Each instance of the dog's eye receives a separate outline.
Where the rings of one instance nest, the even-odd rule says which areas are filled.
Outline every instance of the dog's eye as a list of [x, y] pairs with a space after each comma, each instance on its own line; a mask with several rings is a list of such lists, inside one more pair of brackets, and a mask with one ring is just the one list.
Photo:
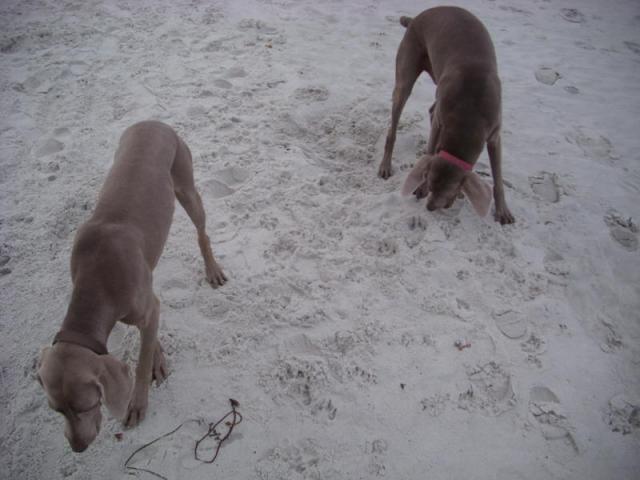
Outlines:
[[95, 408], [99, 408], [101, 406], [101, 402], [99, 399], [97, 402], [90, 407], [86, 408], [74, 408], [74, 411], [78, 414], [86, 413], [91, 411], [95, 409]]

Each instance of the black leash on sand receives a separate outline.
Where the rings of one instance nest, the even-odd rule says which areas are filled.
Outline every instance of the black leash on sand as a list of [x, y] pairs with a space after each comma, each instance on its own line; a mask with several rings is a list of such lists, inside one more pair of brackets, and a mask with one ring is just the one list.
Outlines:
[[[194, 449], [194, 458], [203, 463], [210, 464], [214, 463], [219, 453], [223, 443], [229, 438], [235, 426], [239, 425], [244, 417], [237, 411], [239, 404], [235, 399], [229, 399], [231, 410], [216, 422], [209, 423], [208, 430], [196, 443]], [[155, 472], [148, 469], [130, 466], [129, 464], [139, 452], [159, 441], [175, 433], [183, 426], [187, 423], [192, 422], [203, 423], [202, 419], [189, 419], [179, 425], [173, 430], [140, 447], [131, 454], [124, 463], [125, 468], [132, 471], [138, 471], [148, 473], [163, 480], [168, 480], [167, 478]], [[208, 438], [214, 438], [217, 442], [216, 448], [213, 457], [208, 460], [201, 458], [198, 453], [200, 444]], [[216, 429], [223, 422], [228, 429], [222, 437]], [[226, 420], [231, 416], [231, 420]]]

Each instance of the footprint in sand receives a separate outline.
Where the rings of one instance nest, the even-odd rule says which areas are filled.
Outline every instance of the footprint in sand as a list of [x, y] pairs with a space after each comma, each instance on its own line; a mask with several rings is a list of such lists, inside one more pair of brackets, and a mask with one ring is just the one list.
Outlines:
[[630, 41], [625, 41], [624, 43], [627, 48], [631, 51], [637, 55], [640, 55], [640, 44]]
[[53, 134], [58, 137], [63, 136], [65, 137], [69, 135], [71, 133], [70, 132], [69, 128], [65, 127], [59, 127], [54, 130]]
[[37, 157], [42, 157], [50, 155], [62, 151], [65, 147], [63, 143], [53, 138], [50, 138], [41, 145], [36, 152]]
[[608, 408], [606, 409], [604, 417], [605, 421], [610, 427], [613, 432], [618, 432], [624, 435], [630, 434], [640, 429], [640, 399], [633, 399], [623, 394], [618, 394], [608, 401]]
[[516, 398], [513, 389], [510, 374], [503, 369], [501, 365], [493, 361], [483, 365], [478, 365], [467, 372], [469, 383], [468, 389], [458, 395], [458, 408], [469, 411], [479, 409], [489, 415], [494, 416], [498, 416], [509, 410], [513, 409], [516, 403]]
[[350, 331], [336, 331], [332, 338], [327, 341], [327, 346], [332, 349], [334, 349], [343, 355], [354, 349], [358, 345], [363, 342], [354, 332]]
[[529, 11], [515, 7], [511, 6], [504, 6], [504, 5], [499, 7], [501, 10], [514, 13], [523, 15], [528, 16], [532, 15], [533, 13]]
[[299, 88], [295, 90], [293, 95], [296, 100], [303, 101], [314, 101], [318, 102], [327, 100], [329, 96], [329, 92], [328, 89], [322, 86], [315, 87], [311, 87]]
[[214, 198], [222, 198], [232, 194], [236, 191], [234, 190], [224, 183], [214, 179], [211, 179], [203, 183], [203, 191], [210, 195]]
[[575, 131], [565, 136], [565, 138], [569, 143], [574, 144], [581, 148], [586, 155], [597, 160], [609, 159], [610, 160], [617, 160], [621, 157], [614, 152], [614, 147], [609, 139], [596, 133], [586, 133], [582, 128], [578, 127]]
[[266, 374], [264, 384], [273, 395], [274, 402], [293, 402], [309, 408], [313, 412], [326, 411], [328, 417], [334, 416], [337, 409], [323, 398], [317, 398], [326, 394], [330, 383], [329, 370], [325, 362], [318, 362], [293, 356], [287, 359], [280, 359], [272, 372]]
[[579, 453], [579, 449], [571, 432], [573, 429], [565, 414], [562, 413], [563, 409], [557, 396], [553, 391], [544, 386], [535, 386], [530, 389], [529, 406], [529, 411], [540, 427], [543, 437], [549, 441], [555, 441], [560, 440], [564, 448], [558, 448], [555, 444], [552, 450], [555, 454], [566, 457], [572, 456]]
[[276, 34], [278, 31], [276, 28], [268, 26], [265, 22], [259, 20], [251, 19], [242, 19], [238, 25], [238, 29], [242, 31], [256, 30], [260, 33], [270, 35]]
[[200, 105], [194, 105], [196, 106], [192, 106], [187, 109], [187, 115], [192, 119], [202, 118], [206, 116], [207, 112], [207, 110], [204, 106]]
[[611, 353], [624, 347], [624, 344], [614, 322], [610, 319], [606, 319], [599, 316], [599, 320], [604, 327], [599, 329], [602, 333], [603, 340], [600, 346], [601, 350], [606, 353]]
[[362, 248], [365, 253], [372, 256], [390, 257], [396, 254], [398, 250], [398, 246], [394, 239], [386, 238], [388, 239], [376, 239], [366, 238], [362, 245]]
[[612, 227], [610, 230], [611, 235], [614, 240], [626, 249], [630, 251], [636, 251], [638, 248], [638, 241], [637, 236], [628, 230], [620, 227]]
[[208, 180], [204, 184], [204, 190], [215, 198], [221, 198], [232, 194], [236, 191], [232, 187], [238, 186], [249, 178], [249, 172], [243, 168], [232, 166], [216, 171], [214, 174], [216, 178]]
[[548, 85], [554, 85], [558, 79], [562, 78], [560, 74], [552, 68], [543, 66], [538, 69], [535, 73], [535, 77], [538, 82]]
[[311, 408], [311, 414], [316, 415], [326, 416], [330, 420], [335, 420], [337, 412], [337, 408], [333, 404], [332, 399], [322, 400], [318, 402]]
[[223, 79], [216, 79], [213, 83], [213, 85], [219, 88], [228, 89], [232, 88], [233, 84], [228, 81]]
[[80, 61], [71, 61], [68, 65], [68, 71], [75, 76], [81, 76], [87, 73], [90, 67], [86, 62]]
[[0, 39], [0, 53], [10, 54], [15, 53], [19, 51], [26, 40], [26, 35], [19, 35], [14, 37], [4, 38]]
[[408, 220], [407, 225], [409, 230], [405, 237], [405, 241], [407, 245], [410, 249], [415, 247], [421, 242], [425, 235], [427, 228], [427, 221], [423, 217], [419, 216], [413, 216]]
[[549, 249], [545, 254], [543, 261], [544, 267], [547, 272], [557, 277], [567, 277], [570, 272], [570, 268], [567, 262], [565, 261], [563, 256], [557, 252], [553, 250]]
[[178, 279], [171, 279], [160, 286], [158, 294], [162, 303], [167, 305], [172, 308], [177, 309], [183, 308], [193, 303], [193, 290], [192, 286]]
[[421, 402], [422, 410], [427, 412], [430, 416], [434, 417], [438, 417], [444, 413], [446, 409], [448, 403], [450, 403], [450, 395], [437, 393], [429, 397], [422, 399]]
[[524, 337], [527, 332], [527, 326], [525, 321], [519, 313], [512, 310], [508, 310], [498, 313], [494, 313], [493, 317], [497, 327], [507, 338], [514, 339], [518, 339]]
[[222, 182], [229, 186], [234, 186], [240, 184], [244, 182], [248, 179], [250, 175], [248, 171], [240, 167], [231, 166], [218, 171], [214, 172], [214, 175], [218, 181]]
[[543, 338], [542, 338], [535, 333], [531, 333], [527, 339], [519, 344], [524, 352], [533, 355], [540, 355], [546, 352], [546, 343]]
[[51, 231], [56, 238], [65, 240], [68, 239], [75, 229], [87, 216], [92, 207], [92, 200], [90, 195], [86, 191], [82, 191], [65, 199], [64, 205], [51, 216], [48, 221]]
[[341, 475], [335, 469], [333, 459], [325, 448], [318, 445], [315, 440], [308, 438], [296, 441], [287, 439], [282, 443], [266, 451], [262, 458], [257, 459], [255, 467], [258, 478], [265, 479], [287, 478], [304, 479], [312, 479], [337, 478]]
[[549, 203], [557, 203], [560, 198], [560, 193], [556, 174], [542, 171], [538, 175], [529, 177], [530, 186], [534, 193]]
[[543, 386], [534, 386], [530, 391], [530, 402], [544, 402], [559, 403], [559, 400], [553, 391]]
[[571, 23], [585, 23], [586, 19], [585, 15], [577, 9], [571, 8], [563, 8], [560, 12], [562, 18], [567, 21]]
[[615, 210], [611, 210], [604, 216], [604, 222], [609, 226], [611, 237], [623, 247], [629, 251], [636, 251], [638, 248], [638, 237], [637, 239], [638, 227], [631, 217], [626, 218], [621, 215]]
[[576, 41], [575, 40], [574, 45], [584, 50], [592, 51], [597, 49], [596, 48], [596, 47], [591, 44], [587, 42], [581, 41]]
[[246, 77], [247, 73], [243, 67], [239, 66], [235, 66], [230, 68], [225, 72], [225, 76], [228, 78], [239, 78]]
[[366, 441], [365, 448], [365, 454], [370, 456], [367, 472], [371, 475], [380, 477], [384, 477], [386, 473], [385, 459], [388, 448], [388, 442], [383, 439], [377, 439], [370, 442]]

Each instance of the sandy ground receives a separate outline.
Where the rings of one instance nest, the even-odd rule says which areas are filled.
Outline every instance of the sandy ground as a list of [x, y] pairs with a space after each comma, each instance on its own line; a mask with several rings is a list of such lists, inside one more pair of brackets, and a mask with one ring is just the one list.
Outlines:
[[[228, 410], [228, 398], [238, 399], [244, 419], [212, 466], [193, 460], [193, 444], [207, 429], [194, 424], [142, 452], [133, 464], [175, 479], [554, 479], [633, 479], [640, 469], [640, 266], [637, 219], [640, 196], [640, 6], [636, 0], [597, 1], [507, 0], [458, 2], [483, 19], [496, 44], [504, 93], [503, 142], [507, 200], [518, 222], [508, 228], [477, 217], [464, 199], [443, 213], [428, 213], [422, 204], [398, 194], [407, 171], [425, 147], [434, 86], [426, 75], [419, 80], [403, 114], [394, 156], [395, 174], [388, 182], [375, 177], [389, 120], [395, 53], [403, 32], [398, 16], [416, 14], [432, 4], [411, 0], [283, 1], [32, 1], [3, 0], [0, 5], [0, 419], [0, 477], [14, 479], [130, 479], [122, 464], [135, 449], [191, 417], [214, 421]], [[75, 230], [89, 215], [123, 129], [148, 117], [172, 124], [193, 150], [196, 180], [205, 202], [213, 246], [231, 282], [215, 292], [206, 284], [193, 227], [179, 206], [154, 284], [162, 303], [160, 336], [173, 372], [165, 384], [151, 390], [149, 418], [133, 431], [108, 418], [97, 440], [84, 454], [74, 454], [62, 437], [62, 418], [49, 409], [34, 375], [39, 349], [50, 342], [64, 316], [70, 292], [69, 255]], [[133, 364], [139, 339], [135, 330], [117, 326], [110, 339], [110, 350]], [[489, 173], [485, 153], [476, 171]], [[460, 352], [453, 344], [459, 339], [471, 344]]]

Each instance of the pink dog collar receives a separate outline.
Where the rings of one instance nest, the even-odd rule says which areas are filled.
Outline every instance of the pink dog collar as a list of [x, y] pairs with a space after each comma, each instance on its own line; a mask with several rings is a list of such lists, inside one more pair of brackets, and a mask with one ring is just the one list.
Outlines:
[[466, 171], [472, 170], [473, 166], [459, 158], [443, 150], [438, 151], [438, 156]]

